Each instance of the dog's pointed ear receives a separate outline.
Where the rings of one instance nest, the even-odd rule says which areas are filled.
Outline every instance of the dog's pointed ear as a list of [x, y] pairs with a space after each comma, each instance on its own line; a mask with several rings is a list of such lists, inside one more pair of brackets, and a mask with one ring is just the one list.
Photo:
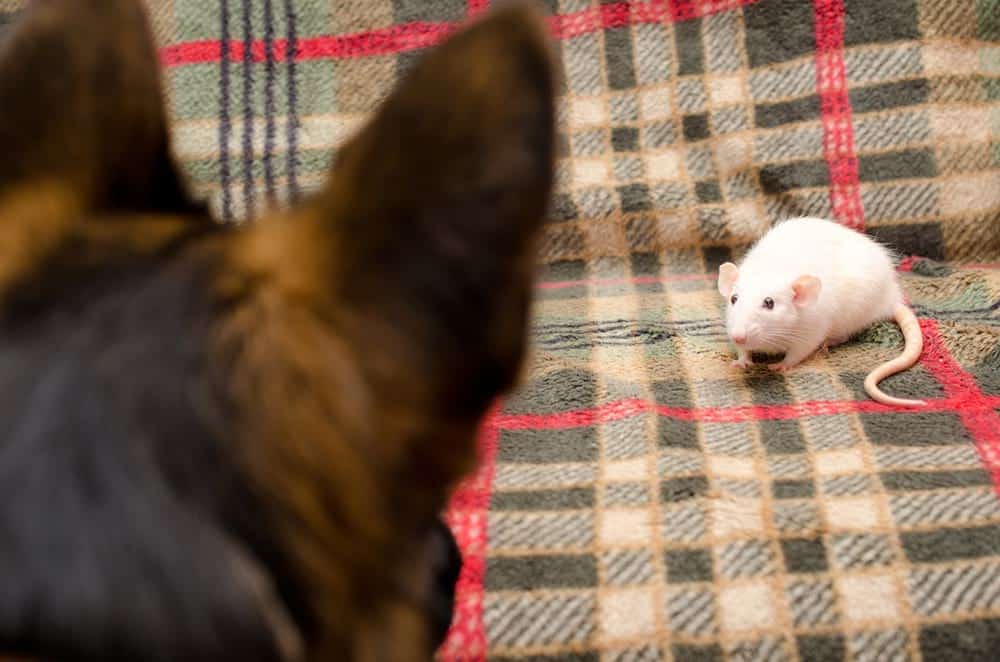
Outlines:
[[353, 311], [372, 328], [384, 324], [400, 342], [393, 347], [371, 348], [374, 352], [418, 351], [441, 381], [423, 380], [430, 393], [457, 406], [474, 401], [477, 408], [513, 381], [523, 352], [538, 233], [545, 216], [554, 179], [554, 59], [545, 21], [529, 3], [512, 3], [460, 33], [422, 59], [361, 132], [341, 150], [331, 182], [312, 205], [298, 238], [307, 237], [288, 259], [316, 265], [314, 281], [332, 289], [338, 309]]
[[30, 4], [7, 31], [0, 46], [0, 143], [5, 151], [0, 162], [0, 198], [14, 190], [38, 183], [60, 186], [85, 209], [119, 211], [187, 212], [196, 208], [186, 192], [171, 152], [157, 54], [141, 0], [38, 0]]

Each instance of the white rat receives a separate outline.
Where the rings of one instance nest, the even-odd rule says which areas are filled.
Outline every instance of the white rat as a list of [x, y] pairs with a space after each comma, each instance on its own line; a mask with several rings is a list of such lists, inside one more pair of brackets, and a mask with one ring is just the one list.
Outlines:
[[819, 349], [838, 345], [878, 321], [894, 318], [902, 330], [906, 346], [900, 356], [877, 367], [865, 378], [864, 387], [873, 400], [886, 404], [905, 406], [922, 406], [924, 401], [898, 399], [884, 394], [877, 383], [886, 377], [911, 367], [920, 357], [924, 344], [918, 320], [905, 302], [891, 256], [885, 248], [867, 236], [834, 222], [815, 218], [797, 218], [776, 224], [745, 256], [740, 266], [725, 262], [719, 269], [718, 289], [728, 301], [726, 316], [727, 330], [738, 351], [736, 366], [744, 368], [752, 364], [750, 351], [784, 353], [784, 359], [770, 368], [781, 371], [794, 367]]

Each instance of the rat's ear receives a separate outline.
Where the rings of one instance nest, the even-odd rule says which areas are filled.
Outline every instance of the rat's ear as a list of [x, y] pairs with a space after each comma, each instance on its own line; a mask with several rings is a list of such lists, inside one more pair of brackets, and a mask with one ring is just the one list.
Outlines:
[[0, 140], [4, 154], [0, 162], [0, 199], [18, 190], [34, 190], [43, 185], [56, 187], [85, 210], [188, 212], [198, 209], [188, 198], [170, 150], [157, 53], [141, 0], [47, 0], [30, 3], [4, 35], [0, 48]]
[[792, 284], [793, 300], [796, 306], [804, 306], [812, 304], [817, 300], [822, 288], [821, 282], [817, 277], [809, 275], [803, 275], [796, 279]]
[[738, 277], [738, 269], [734, 263], [726, 262], [719, 267], [718, 284], [718, 288], [721, 295], [728, 298], [732, 292], [735, 283]]

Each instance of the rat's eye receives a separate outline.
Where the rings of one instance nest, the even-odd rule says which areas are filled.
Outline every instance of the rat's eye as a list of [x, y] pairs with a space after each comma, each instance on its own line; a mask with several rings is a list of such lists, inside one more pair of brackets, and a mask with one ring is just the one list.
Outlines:
[[735, 305], [736, 304], [738, 299], [738, 295], [737, 294], [733, 294], [730, 300], [731, 304]]
[[770, 310], [774, 308], [774, 301], [772, 298], [768, 297], [763, 300], [763, 307], [766, 309]]

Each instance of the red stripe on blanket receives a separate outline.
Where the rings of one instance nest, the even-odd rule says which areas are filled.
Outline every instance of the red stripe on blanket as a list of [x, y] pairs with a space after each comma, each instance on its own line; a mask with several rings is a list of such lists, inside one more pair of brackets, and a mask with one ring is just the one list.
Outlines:
[[[693, 19], [755, 3], [759, 0], [655, 0], [648, 2], [617, 2], [572, 13], [556, 15], [549, 18], [551, 30], [555, 38], [564, 39], [612, 28], [645, 23], [667, 23]], [[450, 23], [413, 22], [365, 32], [343, 35], [329, 35], [299, 39], [295, 61], [321, 59], [343, 59], [386, 55], [425, 48], [441, 41], [458, 26]], [[219, 41], [206, 40], [172, 45], [160, 49], [161, 63], [166, 67], [218, 62], [221, 57], [222, 47]], [[234, 63], [244, 60], [244, 43], [234, 41], [229, 44], [228, 56]], [[265, 62], [265, 45], [262, 39], [251, 44], [251, 59], [255, 62]], [[275, 61], [284, 61], [287, 57], [285, 40], [275, 39]], [[469, 0], [469, 13], [474, 14], [487, 6], [483, 0]]]
[[452, 629], [437, 656], [443, 662], [469, 662], [486, 659], [487, 644], [483, 615], [484, 584], [488, 538], [487, 513], [491, 496], [499, 431], [497, 423], [498, 407], [488, 415], [482, 426], [478, 442], [480, 457], [476, 472], [458, 487], [451, 500], [446, 519], [454, 534], [463, 556], [463, 566], [456, 589], [455, 608]]
[[995, 411], [1000, 405], [1000, 397], [984, 395], [973, 377], [961, 367], [948, 351], [941, 336], [937, 320], [920, 319], [925, 342], [922, 364], [939, 380], [947, 398], [956, 402], [956, 410], [968, 432], [975, 442], [985, 467], [992, 476], [996, 490], [1000, 495], [1000, 415]]
[[[384, 55], [420, 49], [438, 43], [454, 30], [454, 26], [446, 23], [420, 23], [403, 24], [389, 28], [347, 35], [300, 38], [295, 54], [295, 60], [338, 59]], [[166, 67], [218, 62], [221, 56], [221, 44], [217, 41], [200, 41], [177, 44], [160, 49], [161, 62]], [[233, 62], [244, 61], [244, 42], [232, 41], [229, 46], [228, 55]], [[265, 44], [260, 40], [251, 43], [251, 59], [255, 62], [265, 62]], [[287, 44], [285, 39], [274, 39], [273, 43], [275, 51], [275, 61], [286, 61]]]
[[831, 204], [835, 218], [844, 225], [860, 230], [864, 228], [864, 213], [859, 188], [858, 161], [855, 146], [844, 59], [844, 41], [845, 15], [844, 0], [814, 0], [816, 48], [816, 84], [821, 103], [823, 130], [823, 149], [829, 172]]
[[[862, 413], [898, 413], [959, 412], [967, 403], [967, 398], [963, 396], [928, 400], [925, 408], [901, 408], [884, 405], [870, 400], [852, 401], [813, 401], [784, 405], [754, 405], [727, 407], [683, 408], [669, 407], [638, 399], [625, 399], [592, 408], [549, 414], [500, 414], [495, 424], [502, 430], [534, 430], [584, 427], [650, 412], [676, 419], [712, 423], [727, 423], [766, 420], [796, 419], [804, 417]], [[1000, 407], [1000, 396], [984, 396], [981, 405], [987, 407]]]

